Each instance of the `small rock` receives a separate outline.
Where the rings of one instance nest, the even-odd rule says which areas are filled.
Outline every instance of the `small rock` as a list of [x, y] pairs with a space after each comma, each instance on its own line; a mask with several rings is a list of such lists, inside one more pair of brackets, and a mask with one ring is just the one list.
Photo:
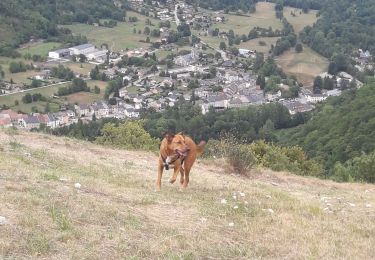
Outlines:
[[238, 206], [237, 205], [232, 208], [237, 209], [238, 209]]
[[270, 207], [268, 210], [267, 208], [268, 212], [269, 212], [273, 214], [274, 212]]
[[74, 186], [75, 188], [80, 189], [81, 188], [81, 184], [79, 183], [75, 183]]
[[227, 200], [225, 199], [221, 199], [221, 204], [226, 204], [227, 202]]
[[366, 204], [366, 208], [371, 208], [373, 206], [370, 204]]
[[232, 199], [237, 199], [237, 196], [235, 195], [231, 196], [234, 198]]
[[228, 225], [230, 226], [228, 227], [234, 227], [234, 223], [232, 222], [231, 221]]
[[245, 193], [241, 192], [239, 193], [241, 197], [245, 197]]
[[5, 217], [1, 216], [0, 217], [0, 225], [5, 225], [7, 223], [7, 219]]
[[279, 184], [275, 182], [271, 182], [272, 185], [275, 186], [279, 186]]
[[271, 199], [272, 197], [270, 195], [266, 195], [266, 198]]
[[355, 207], [356, 205], [352, 203], [348, 203], [348, 205], [352, 206], [350, 207]]

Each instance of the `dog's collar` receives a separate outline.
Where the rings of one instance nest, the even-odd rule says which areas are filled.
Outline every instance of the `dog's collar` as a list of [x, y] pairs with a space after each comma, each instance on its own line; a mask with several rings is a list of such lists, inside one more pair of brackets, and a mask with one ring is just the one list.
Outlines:
[[[180, 154], [176, 154], [178, 155], [172, 162], [168, 162], [167, 163], [166, 158], [163, 157], [161, 153], [160, 155], [162, 159], [164, 168], [167, 170], [169, 170], [169, 165], [174, 164], [177, 160], [181, 158], [181, 155]], [[184, 161], [184, 157], [183, 156], [181, 163]]]

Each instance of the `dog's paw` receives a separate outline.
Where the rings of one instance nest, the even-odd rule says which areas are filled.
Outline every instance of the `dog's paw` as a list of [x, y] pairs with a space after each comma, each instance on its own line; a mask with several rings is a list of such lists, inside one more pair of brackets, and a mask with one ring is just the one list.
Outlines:
[[175, 179], [169, 179], [169, 182], [172, 184], [177, 180]]

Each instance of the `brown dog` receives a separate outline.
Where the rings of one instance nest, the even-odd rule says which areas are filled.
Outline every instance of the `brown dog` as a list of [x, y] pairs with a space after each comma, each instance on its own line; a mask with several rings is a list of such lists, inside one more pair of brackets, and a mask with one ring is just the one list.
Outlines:
[[161, 190], [161, 183], [162, 175], [164, 168], [169, 169], [173, 164], [174, 172], [172, 176], [168, 182], [173, 183], [176, 181], [178, 173], [180, 172], [180, 182], [183, 188], [186, 188], [189, 182], [189, 174], [192, 167], [196, 159], [196, 157], [203, 153], [205, 142], [203, 141], [198, 145], [189, 137], [181, 133], [175, 135], [170, 133], [166, 133], [160, 147], [159, 163], [158, 168], [158, 173], [156, 185], [157, 190]]

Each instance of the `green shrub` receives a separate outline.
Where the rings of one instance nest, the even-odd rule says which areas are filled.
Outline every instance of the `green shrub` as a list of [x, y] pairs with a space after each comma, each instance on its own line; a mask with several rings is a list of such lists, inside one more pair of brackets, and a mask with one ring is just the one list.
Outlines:
[[358, 157], [353, 158], [353, 159], [348, 161], [344, 164], [336, 163], [333, 171], [333, 179], [337, 181], [357, 181], [375, 183], [375, 151], [370, 154], [364, 154]]
[[249, 145], [243, 144], [238, 144], [229, 147], [227, 157], [229, 163], [237, 173], [242, 174], [246, 174], [255, 164], [256, 166], [256, 160], [251, 149]]
[[156, 150], [158, 146], [159, 141], [153, 138], [144, 130], [142, 121], [128, 121], [117, 126], [113, 123], [109, 123], [105, 124], [101, 131], [101, 135], [95, 140], [99, 144], [108, 145], [120, 148], [126, 149], [149, 150]]

